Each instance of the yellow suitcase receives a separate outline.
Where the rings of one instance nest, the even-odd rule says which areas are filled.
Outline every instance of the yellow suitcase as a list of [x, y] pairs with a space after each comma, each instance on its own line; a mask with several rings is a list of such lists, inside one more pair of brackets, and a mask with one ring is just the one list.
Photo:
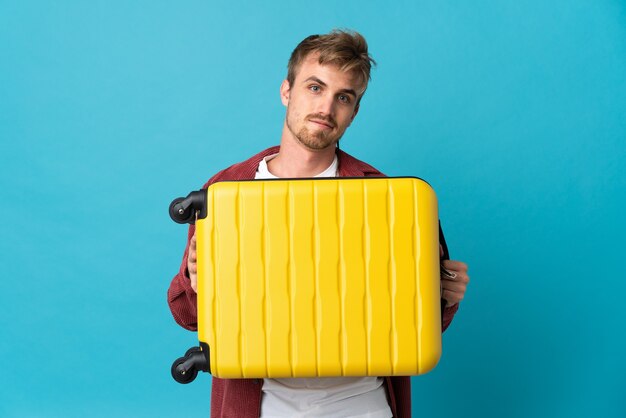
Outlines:
[[441, 356], [441, 328], [439, 238], [437, 203], [433, 189], [425, 181], [412, 177], [392, 178], [346, 178], [270, 180], [221, 182], [172, 202], [169, 213], [178, 223], [195, 222], [198, 260], [198, 335], [200, 346], [191, 349], [172, 365], [172, 374], [177, 381], [187, 384], [196, 377], [198, 370], [208, 371], [218, 378], [256, 378], [417, 375], [432, 370]]

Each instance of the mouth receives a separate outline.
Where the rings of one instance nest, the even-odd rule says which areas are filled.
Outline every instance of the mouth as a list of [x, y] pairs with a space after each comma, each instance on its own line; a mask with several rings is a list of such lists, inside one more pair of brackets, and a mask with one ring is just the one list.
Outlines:
[[333, 129], [334, 127], [331, 123], [323, 120], [315, 119], [309, 119], [309, 121], [317, 125], [323, 129]]

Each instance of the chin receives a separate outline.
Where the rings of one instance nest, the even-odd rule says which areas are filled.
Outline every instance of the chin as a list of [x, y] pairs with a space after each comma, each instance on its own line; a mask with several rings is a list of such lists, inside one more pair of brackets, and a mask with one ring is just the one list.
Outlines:
[[321, 151], [327, 149], [331, 147], [334, 148], [338, 141], [338, 139], [322, 138], [316, 137], [311, 135], [307, 132], [301, 132], [296, 137], [299, 143], [308, 149], [315, 151]]
[[318, 142], [313, 142], [301, 141], [301, 144], [305, 146], [307, 148], [311, 150], [318, 151], [320, 151], [333, 147], [334, 149], [336, 142], [326, 142], [322, 143]]

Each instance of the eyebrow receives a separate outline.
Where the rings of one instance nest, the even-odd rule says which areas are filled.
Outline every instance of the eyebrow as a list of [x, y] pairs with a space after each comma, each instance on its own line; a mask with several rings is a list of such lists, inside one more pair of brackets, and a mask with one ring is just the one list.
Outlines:
[[[327, 87], [327, 84], [318, 78], [314, 76], [312, 76], [303, 81], [306, 82], [313, 81], [323, 86], [323, 87]], [[356, 91], [352, 89], [341, 89], [339, 92], [341, 93], [350, 94], [356, 98], [357, 96], [358, 98]]]

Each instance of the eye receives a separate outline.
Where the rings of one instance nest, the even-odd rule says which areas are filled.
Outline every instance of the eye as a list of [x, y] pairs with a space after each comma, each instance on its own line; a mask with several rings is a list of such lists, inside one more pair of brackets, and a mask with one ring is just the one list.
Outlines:
[[338, 98], [339, 101], [345, 104], [349, 104], [351, 101], [351, 100], [350, 96], [341, 94], [343, 95], [339, 95]]
[[319, 85], [311, 85], [310, 87], [309, 85], [309, 90], [311, 90], [313, 92], [319, 92], [321, 89]]

